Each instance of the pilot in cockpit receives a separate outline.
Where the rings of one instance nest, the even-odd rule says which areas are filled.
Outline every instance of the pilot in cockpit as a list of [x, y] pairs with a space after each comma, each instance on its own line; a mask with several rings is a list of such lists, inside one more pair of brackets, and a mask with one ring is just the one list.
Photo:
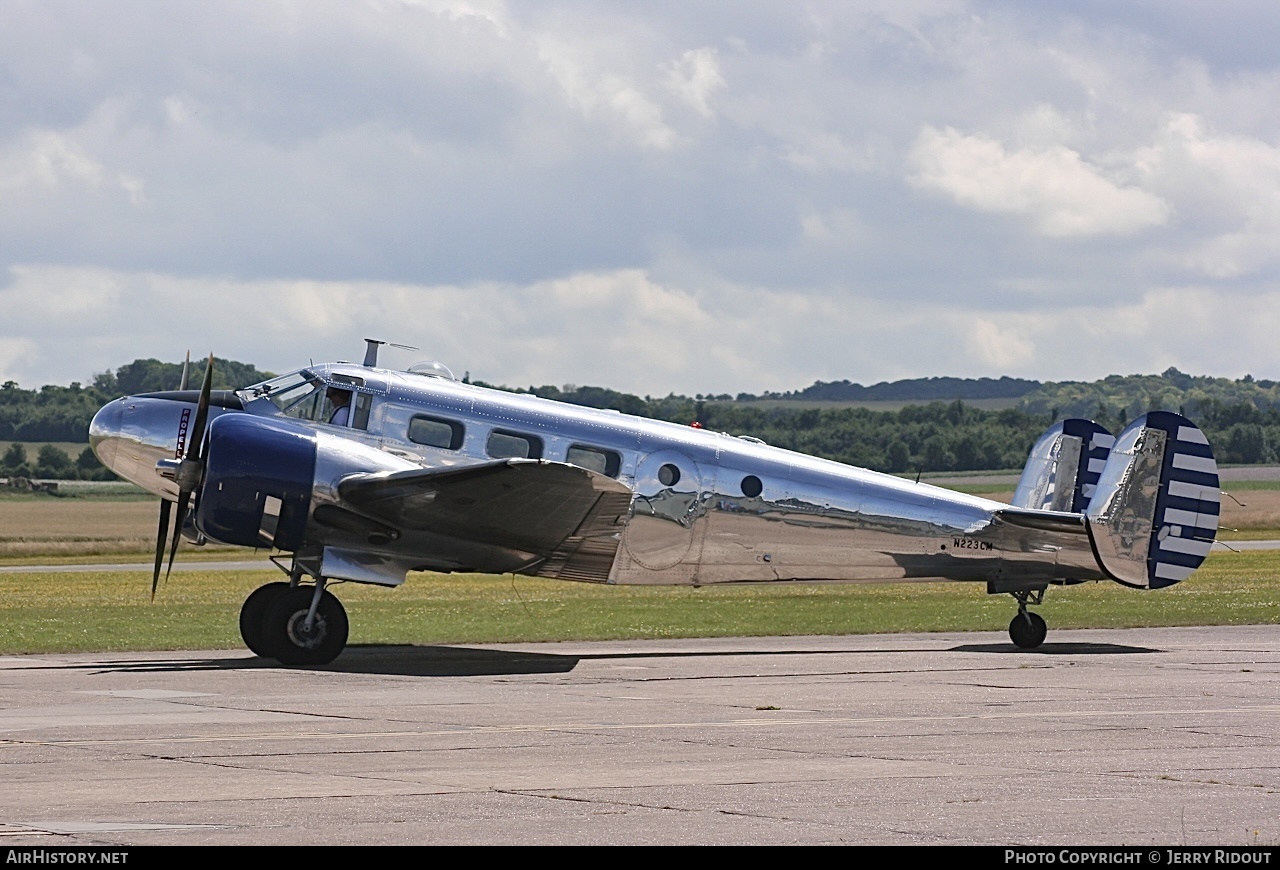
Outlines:
[[333, 410], [328, 419], [329, 424], [344, 427], [349, 426], [350, 407], [352, 392], [334, 387], [329, 387], [326, 392], [326, 399], [333, 405]]

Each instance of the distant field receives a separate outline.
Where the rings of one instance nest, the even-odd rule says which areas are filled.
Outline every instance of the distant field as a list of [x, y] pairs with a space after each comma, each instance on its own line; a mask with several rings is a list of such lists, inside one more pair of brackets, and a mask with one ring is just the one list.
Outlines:
[[[111, 561], [149, 561], [153, 556], [158, 516], [158, 500], [127, 483], [63, 482], [58, 485], [63, 496], [0, 492], [0, 564], [33, 564], [104, 559]], [[1245, 481], [1228, 481], [1222, 505], [1220, 538], [1224, 540], [1280, 539], [1280, 480]], [[1016, 475], [999, 473], [982, 476], [952, 476], [940, 485], [1003, 502], [1011, 502]], [[201, 559], [224, 558], [246, 550], [219, 545], [209, 545], [198, 551]], [[1274, 469], [1259, 469], [1260, 476], [1271, 473]], [[967, 479], [982, 482], [955, 483]]]
[[[85, 498], [25, 494], [0, 496], [0, 564], [43, 563], [114, 557], [148, 561], [153, 557], [159, 512], [158, 501], [130, 486], [122, 491], [120, 485], [109, 485], [119, 494]], [[208, 546], [200, 550], [204, 559], [210, 551], [243, 552], [237, 548]]]

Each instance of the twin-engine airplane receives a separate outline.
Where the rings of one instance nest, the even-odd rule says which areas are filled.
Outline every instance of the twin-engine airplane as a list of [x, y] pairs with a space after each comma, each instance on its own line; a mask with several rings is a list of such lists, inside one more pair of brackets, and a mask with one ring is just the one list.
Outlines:
[[343, 650], [348, 634], [348, 616], [327, 586], [339, 580], [397, 587], [411, 570], [513, 573], [596, 583], [694, 585], [771, 582], [978, 581], [1018, 602], [1008, 633], [1017, 647], [1036, 648], [1046, 637], [1046, 623], [1027, 606], [1041, 604], [1048, 586], [1106, 579], [1143, 590], [1170, 586], [1186, 578], [1205, 560], [1217, 532], [1220, 496], [1216, 465], [1203, 432], [1177, 413], [1148, 412], [1114, 437], [1094, 422], [1071, 418], [1052, 427], [1035, 443], [1011, 505], [768, 446], [762, 441], [459, 383], [438, 363], [396, 371], [376, 367], [378, 342], [370, 341], [364, 364], [317, 364], [238, 391], [211, 391], [212, 355], [202, 389], [124, 396], [101, 409], [90, 426], [91, 445], [105, 466], [162, 498], [152, 592], [160, 575], [173, 504], [178, 507], [168, 561], [171, 567], [180, 532], [193, 538], [279, 551], [273, 559], [289, 578], [254, 590], [241, 608], [240, 629], [249, 650], [289, 665], [327, 664]]

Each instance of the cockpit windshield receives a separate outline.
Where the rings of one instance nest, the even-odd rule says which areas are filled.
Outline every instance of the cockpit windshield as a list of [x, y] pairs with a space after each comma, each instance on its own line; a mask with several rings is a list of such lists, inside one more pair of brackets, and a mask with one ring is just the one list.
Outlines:
[[309, 371], [301, 370], [251, 387], [246, 390], [254, 397], [266, 397], [281, 410], [285, 411], [324, 386], [322, 381]]
[[373, 396], [366, 392], [356, 393], [363, 388], [364, 379], [354, 375], [328, 373], [326, 379], [306, 369], [246, 388], [249, 400], [266, 397], [286, 416], [343, 427], [367, 429]]

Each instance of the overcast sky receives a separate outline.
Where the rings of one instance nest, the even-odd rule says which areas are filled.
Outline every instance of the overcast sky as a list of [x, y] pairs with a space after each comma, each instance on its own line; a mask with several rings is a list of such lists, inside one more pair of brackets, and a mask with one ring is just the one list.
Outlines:
[[644, 394], [782, 391], [842, 377], [864, 383], [931, 375], [1078, 380], [1176, 367], [1195, 374], [1280, 378], [1280, 4], [1229, 2], [725, 2], [403, 0], [179, 3], [3, 0], [0, 4], [0, 377], [28, 387], [83, 380], [142, 356], [179, 361], [189, 347], [283, 373], [313, 360], [361, 359], [365, 336], [421, 347], [383, 355], [397, 366], [432, 357], [474, 377], [509, 384], [598, 384]]

